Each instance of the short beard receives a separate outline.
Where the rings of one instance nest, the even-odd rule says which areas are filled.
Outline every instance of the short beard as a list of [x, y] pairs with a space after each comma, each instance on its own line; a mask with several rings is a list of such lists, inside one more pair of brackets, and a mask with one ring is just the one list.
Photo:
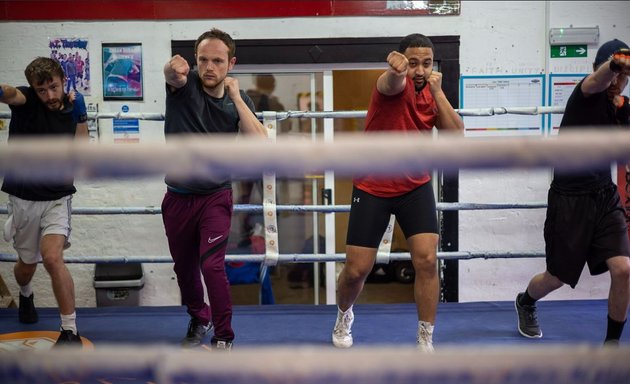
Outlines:
[[[54, 103], [45, 103], [47, 108], [50, 110], [54, 110], [53, 111], [62, 109], [63, 104], [62, 100], [58, 99], [56, 99]], [[53, 107], [53, 105], [58, 105], [58, 107]]]
[[422, 91], [426, 86], [427, 84], [426, 80], [421, 86], [419, 86], [414, 83], [415, 91], [418, 92]]

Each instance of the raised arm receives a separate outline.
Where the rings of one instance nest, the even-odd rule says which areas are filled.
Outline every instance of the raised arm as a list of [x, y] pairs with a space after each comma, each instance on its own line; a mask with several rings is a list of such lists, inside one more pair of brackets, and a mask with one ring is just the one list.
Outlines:
[[184, 87], [187, 82], [187, 76], [190, 70], [189, 64], [184, 58], [179, 55], [175, 55], [165, 64], [164, 69], [165, 82], [170, 86], [172, 90]]
[[409, 63], [407, 58], [402, 54], [396, 51], [392, 51], [387, 58], [387, 62], [389, 67], [384, 73], [380, 75], [377, 81], [377, 89], [381, 94], [389, 96], [399, 94], [405, 89], [407, 72]]
[[0, 102], [5, 103], [11, 105], [22, 105], [26, 103], [26, 98], [22, 92], [18, 89], [12, 86], [4, 84], [0, 84]]
[[239, 124], [239, 129], [242, 134], [263, 137], [267, 137], [267, 131], [259, 120], [242, 98], [240, 92], [239, 84], [237, 78], [227, 77], [224, 80], [225, 88], [229, 96], [234, 103], [238, 113], [240, 121]]
[[583, 94], [587, 96], [601, 92], [608, 88], [617, 75], [630, 75], [630, 50], [624, 49], [618, 51], [606, 62], [602, 64], [582, 82], [581, 89]]
[[87, 119], [88, 121], [87, 110], [83, 96], [79, 93], [73, 90], [72, 89], [68, 95], [69, 99], [73, 105], [73, 117], [76, 123], [76, 128], [75, 137], [80, 138], [89, 138], [88, 126]]
[[452, 107], [445, 94], [442, 88], [442, 73], [434, 70], [429, 77], [428, 81], [430, 88], [430, 90], [436, 102], [438, 110], [438, 117], [436, 123], [436, 127], [439, 129], [443, 129], [455, 131], [463, 131], [464, 125], [462, 118], [459, 115]]

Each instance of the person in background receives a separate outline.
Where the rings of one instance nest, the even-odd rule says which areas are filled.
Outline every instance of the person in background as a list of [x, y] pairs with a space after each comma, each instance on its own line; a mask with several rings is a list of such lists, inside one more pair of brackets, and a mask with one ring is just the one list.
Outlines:
[[[420, 351], [434, 352], [432, 339], [439, 297], [439, 283], [437, 265], [438, 228], [436, 207], [430, 175], [421, 170], [417, 174], [407, 174], [397, 177], [362, 176], [354, 179], [351, 208], [346, 243], [346, 263], [338, 278], [338, 312], [332, 335], [333, 344], [341, 349], [351, 347], [353, 343], [351, 328], [354, 320], [353, 307], [376, 260], [378, 246], [390, 220], [390, 215], [394, 214], [407, 240], [415, 273], [414, 292], [418, 317], [417, 346]], [[388, 69], [379, 77], [371, 97], [366, 120], [366, 132], [431, 133], [433, 127], [459, 132], [463, 131], [464, 124], [447, 99], [442, 87], [442, 74], [433, 69], [434, 47], [429, 38], [420, 34], [411, 34], [401, 40], [398, 50], [390, 53], [387, 58]]]
[[[199, 346], [208, 332], [214, 327], [214, 335], [211, 340], [211, 347], [226, 350], [231, 349], [235, 335], [231, 325], [232, 315], [232, 304], [229, 284], [225, 269], [225, 256], [230, 228], [233, 206], [231, 183], [230, 179], [212, 180], [180, 180], [171, 175], [166, 175], [167, 190], [162, 203], [163, 220], [183, 303], [187, 308], [190, 320], [186, 335], [182, 342], [183, 347]], [[188, 61], [176, 54], [164, 66], [166, 89], [165, 133], [167, 140], [175, 136], [196, 135], [239, 134], [266, 138], [266, 130], [255, 115], [253, 102], [239, 87], [237, 79], [227, 76], [236, 63], [236, 46], [229, 34], [215, 28], [200, 35], [195, 43], [194, 48], [197, 70], [191, 70]], [[204, 301], [204, 281], [210, 305]]]
[[[518, 320], [517, 329], [522, 336], [529, 338], [541, 338], [543, 334], [538, 322], [536, 302], [567, 283], [574, 289], [586, 264], [593, 276], [609, 271], [611, 280], [608, 302], [607, 331], [604, 343], [610, 345], [618, 344], [626, 321], [630, 300], [630, 248], [623, 206], [617, 188], [612, 181], [610, 167], [574, 172], [556, 170], [548, 194], [548, 205], [544, 229], [546, 249], [546, 270], [532, 277], [525, 291], [517, 294], [515, 305]], [[607, 42], [598, 49], [592, 72], [578, 83], [568, 100], [560, 127], [560, 133], [599, 126], [628, 128], [628, 98], [621, 95], [621, 91], [627, 86], [630, 69], [630, 51], [624, 42], [616, 39]]]
[[[4, 239], [12, 243], [19, 256], [14, 268], [14, 276], [20, 288], [18, 317], [21, 323], [36, 323], [39, 319], [35, 306], [31, 283], [38, 262], [42, 262], [51, 279], [53, 292], [58, 303], [61, 320], [60, 334], [54, 346], [81, 346], [82, 342], [76, 325], [75, 296], [73, 279], [63, 260], [63, 252], [70, 246], [71, 224], [71, 200], [76, 190], [71, 179], [54, 182], [35, 182], [8, 175], [4, 179], [2, 190], [9, 195], [9, 217], [4, 227]], [[59, 62], [49, 58], [38, 57], [25, 68], [25, 76], [30, 86], [16, 87], [0, 84], [0, 101], [9, 105], [11, 112], [9, 131], [9, 141], [22, 138], [47, 137], [74, 137], [77, 131], [76, 112], [71, 100], [64, 92], [64, 72]], [[79, 111], [78, 115], [87, 116]]]

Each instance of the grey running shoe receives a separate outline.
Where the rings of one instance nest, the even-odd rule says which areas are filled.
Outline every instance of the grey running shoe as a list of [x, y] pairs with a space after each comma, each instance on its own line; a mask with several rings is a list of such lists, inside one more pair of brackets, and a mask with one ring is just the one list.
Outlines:
[[537, 318], [537, 310], [535, 305], [522, 305], [518, 303], [520, 299], [524, 293], [519, 293], [516, 298], [515, 303], [515, 307], [518, 317], [518, 330], [521, 335], [528, 338], [542, 338], [542, 333]]
[[18, 309], [19, 320], [21, 323], [32, 324], [38, 322], [38, 314], [35, 308], [34, 303], [34, 295], [32, 294], [28, 297], [23, 296], [20, 292], [19, 297], [19, 311]]
[[70, 330], [65, 330], [62, 328], [59, 336], [57, 340], [53, 346], [53, 348], [66, 347], [82, 347], [82, 341], [79, 334], [75, 334]]
[[204, 325], [197, 319], [192, 316], [189, 322], [187, 333], [185, 337], [182, 341], [182, 347], [187, 348], [192, 348], [200, 345], [205, 337], [213, 328], [212, 324]]
[[351, 307], [343, 313], [339, 308], [338, 310], [338, 314], [332, 335], [332, 341], [334, 346], [338, 348], [350, 348], [353, 344], [353, 338], [351, 333], [351, 329], [354, 319], [352, 308]]

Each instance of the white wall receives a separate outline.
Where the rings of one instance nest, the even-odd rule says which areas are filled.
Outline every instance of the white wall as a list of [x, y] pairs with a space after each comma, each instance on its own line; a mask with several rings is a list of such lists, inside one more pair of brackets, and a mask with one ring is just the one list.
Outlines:
[[[507, 8], [511, 8], [512, 2], [501, 2], [504, 6], [491, 7], [480, 12], [478, 17], [483, 18], [501, 8], [502, 19], [514, 18], [512, 23], [502, 25], [496, 16], [487, 19], [491, 43], [482, 45], [479, 55], [466, 60], [466, 35], [462, 35], [461, 61], [464, 74], [502, 74], [569, 73], [589, 73], [598, 46], [588, 46], [588, 59], [549, 59], [547, 32], [549, 28], [570, 27], [600, 27], [600, 43], [615, 38], [630, 41], [630, 24], [623, 15], [630, 14], [630, 3], [616, 2], [575, 2], [553, 1], [546, 4], [542, 2], [524, 2], [534, 7], [529, 14], [513, 15]], [[543, 227], [545, 211], [541, 210], [489, 211], [468, 211], [460, 213], [460, 250], [489, 250], [544, 251]], [[460, 301], [495, 300], [513, 300], [517, 292], [522, 291], [533, 274], [544, 271], [545, 264], [543, 259], [488, 260], [464, 261], [460, 263]], [[538, 170], [499, 171], [462, 171], [460, 182], [460, 201], [483, 202], [545, 202], [551, 175], [550, 169]], [[547, 299], [571, 299], [606, 298], [608, 294], [609, 280], [608, 274], [592, 278], [585, 270], [577, 288], [564, 287], [549, 295]], [[550, 21], [545, 26], [545, 17]], [[488, 54], [489, 49], [493, 50], [494, 54]], [[464, 5], [474, 5], [468, 2]]]
[[[59, 37], [88, 38], [91, 62], [92, 94], [86, 101], [100, 104], [101, 111], [120, 111], [122, 102], [104, 102], [101, 98], [101, 42], [141, 42], [143, 47], [144, 101], [123, 103], [130, 107], [130, 112], [162, 112], [164, 108], [162, 66], [170, 57], [170, 40], [194, 39], [202, 32], [214, 26], [229, 32], [236, 39], [360, 37], [400, 36], [415, 32], [431, 35], [461, 35], [460, 60], [462, 73], [466, 75], [487, 74], [533, 74], [554, 72], [581, 72], [589, 70], [597, 47], [589, 46], [588, 59], [565, 61], [549, 60], [547, 32], [550, 27], [600, 26], [601, 42], [617, 37], [630, 42], [630, 2], [613, 1], [587, 2], [554, 1], [550, 2], [528, 1], [493, 2], [463, 1], [460, 16], [432, 17], [325, 17], [278, 19], [252, 19], [140, 22], [27, 22], [0, 23], [0, 83], [24, 84], [23, 69], [34, 56], [48, 56], [48, 39]], [[66, 253], [70, 255], [167, 255], [168, 251], [160, 217], [134, 216], [93, 217], [74, 216], [73, 247]], [[462, 212], [460, 216], [460, 250], [542, 250], [543, 210], [533, 211], [500, 211]], [[511, 300], [526, 284], [530, 276], [544, 268], [544, 260], [511, 260], [507, 261], [466, 261], [460, 266], [461, 300]], [[544, 201], [549, 180], [548, 170], [461, 172], [460, 200], [468, 202], [515, 202]], [[79, 182], [74, 206], [131, 206], [160, 205], [165, 185], [158, 179], [119, 181]], [[170, 265], [145, 264], [146, 284], [141, 297], [141, 305], [178, 305], [178, 288]], [[95, 306], [91, 265], [70, 265], [76, 284], [77, 306]], [[607, 278], [585, 280], [576, 292], [561, 289], [553, 298], [606, 297]], [[41, 267], [35, 279], [38, 306], [55, 306], [46, 274]], [[162, 140], [160, 122], [142, 121], [141, 126], [142, 140]], [[17, 291], [9, 263], [0, 263], [0, 274], [17, 297]], [[9, 245], [1, 242], [0, 252], [13, 253]], [[104, 121], [102, 128], [106, 133], [112, 122]], [[1, 194], [0, 203], [6, 202], [6, 195]]]

